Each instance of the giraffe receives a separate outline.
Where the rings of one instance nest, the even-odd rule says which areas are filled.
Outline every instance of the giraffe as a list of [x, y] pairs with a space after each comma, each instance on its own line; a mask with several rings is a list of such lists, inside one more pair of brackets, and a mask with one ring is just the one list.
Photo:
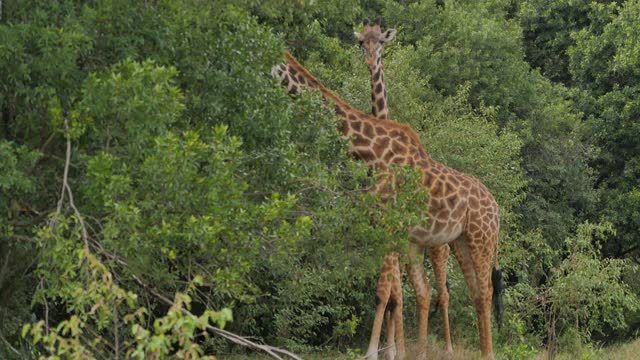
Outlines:
[[[382, 17], [377, 17], [371, 26], [368, 19], [364, 19], [362, 32], [354, 32], [355, 37], [359, 42], [363, 52], [366, 64], [368, 65], [371, 75], [371, 87], [372, 113], [377, 119], [385, 120], [389, 118], [387, 92], [385, 84], [382, 57], [383, 44], [393, 40], [397, 32], [394, 28], [382, 32], [380, 26], [382, 21]], [[447, 267], [450, 250], [449, 246], [446, 244], [441, 246], [429, 247], [427, 251], [434, 272], [435, 284], [438, 295], [438, 299], [437, 303], [442, 312], [443, 322], [443, 331], [446, 344], [447, 352], [453, 352], [451, 339], [448, 314], [449, 296], [449, 292], [447, 286]]]
[[[377, 308], [383, 309], [375, 313], [385, 312], [387, 327], [387, 343], [385, 358], [392, 359], [396, 358], [404, 359], [405, 353], [403, 323], [402, 315], [403, 311], [401, 257], [398, 252], [389, 252], [384, 257], [378, 280], [377, 293], [378, 303]], [[306, 71], [301, 65], [297, 67], [290, 64], [281, 64], [273, 67], [272, 72], [273, 77], [281, 79], [282, 83], [286, 85], [289, 92], [294, 94], [309, 86], [304, 77], [299, 77], [297, 68], [301, 68]], [[368, 354], [377, 353], [383, 320], [382, 316], [376, 315], [373, 327]], [[385, 184], [379, 182], [370, 192], [375, 194], [382, 192]], [[347, 115], [335, 108], [339, 116]], [[375, 121], [375, 116], [369, 119]], [[295, 60], [291, 57], [296, 64]]]
[[[418, 306], [419, 338], [421, 348], [426, 350], [431, 291], [421, 261], [426, 248], [449, 244], [452, 248], [470, 291], [478, 319], [478, 326], [482, 356], [493, 358], [491, 334], [491, 305], [493, 293], [491, 270], [492, 259], [495, 258], [494, 273], [498, 273], [497, 250], [500, 222], [499, 207], [489, 190], [476, 178], [452, 169], [433, 159], [424, 149], [418, 136], [409, 126], [390, 120], [379, 120], [352, 107], [324, 86], [286, 51], [286, 64], [275, 65], [271, 74], [282, 81], [291, 93], [306, 88], [311, 88], [319, 91], [325, 99], [335, 105], [335, 112], [341, 120], [340, 129], [344, 136], [351, 139], [350, 153], [373, 168], [391, 172], [391, 165], [409, 166], [422, 174], [422, 184], [430, 190], [430, 196], [427, 205], [429, 221], [409, 229], [410, 237], [407, 272], [416, 294]], [[380, 302], [376, 308], [374, 323], [374, 332], [380, 332], [384, 313], [395, 284], [399, 281], [394, 274], [396, 267], [385, 269], [383, 265], [383, 272], [387, 270], [386, 286], [378, 286], [377, 295]], [[383, 193], [387, 187], [387, 181], [395, 181], [395, 176], [387, 176], [377, 183], [374, 191]], [[371, 343], [366, 358], [377, 359], [377, 342], [372, 352]], [[398, 346], [397, 357], [402, 358], [404, 354], [404, 344], [395, 339]], [[394, 334], [399, 334], [398, 325], [403, 323], [399, 318]], [[402, 304], [391, 304], [401, 307]]]
[[369, 19], [364, 19], [362, 32], [353, 32], [357, 40], [358, 40], [364, 56], [365, 61], [369, 68], [371, 75], [371, 88], [372, 114], [379, 119], [389, 119], [389, 114], [387, 98], [387, 93], [384, 81], [384, 73], [381, 55], [384, 43], [393, 40], [397, 32], [397, 29], [389, 29], [382, 33], [380, 25], [382, 18], [378, 16], [371, 27], [369, 24]]
[[[389, 29], [383, 34], [380, 30], [381, 17], [377, 17], [374, 26], [369, 26], [369, 20], [365, 18], [363, 22], [364, 27], [362, 33], [354, 32], [355, 36], [358, 40], [371, 74], [371, 91], [372, 113], [378, 120], [387, 120], [389, 116], [387, 93], [384, 82], [384, 75], [381, 55], [383, 42], [392, 41], [396, 33], [396, 29]], [[402, 304], [402, 273], [399, 253], [393, 252], [385, 256], [378, 283], [378, 288], [383, 288], [387, 286], [385, 279], [389, 271], [393, 271], [394, 278], [399, 280], [392, 283], [392, 289], [385, 313], [385, 320], [387, 324], [387, 339], [388, 357], [393, 358], [393, 353], [402, 346], [396, 346], [395, 341], [396, 336], [395, 331], [403, 328], [397, 323], [403, 321], [402, 314], [402, 307], [396, 304]], [[376, 352], [381, 333], [375, 331], [378, 327], [374, 322], [368, 353]], [[404, 340], [404, 334], [398, 334], [397, 338]], [[403, 353], [403, 348], [399, 353]]]

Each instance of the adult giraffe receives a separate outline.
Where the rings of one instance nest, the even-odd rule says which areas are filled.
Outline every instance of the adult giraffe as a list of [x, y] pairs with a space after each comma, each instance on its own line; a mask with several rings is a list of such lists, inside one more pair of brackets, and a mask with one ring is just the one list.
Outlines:
[[[362, 32], [353, 32], [362, 49], [365, 61], [369, 68], [371, 75], [371, 85], [372, 115], [381, 120], [389, 120], [389, 112], [382, 57], [383, 45], [387, 42], [393, 40], [397, 32], [395, 29], [388, 29], [382, 33], [381, 28], [382, 17], [377, 17], [371, 25], [368, 19], [364, 19]], [[438, 294], [438, 304], [442, 312], [443, 322], [443, 330], [447, 351], [452, 352], [452, 346], [448, 314], [449, 298], [449, 292], [447, 286], [447, 267], [450, 250], [446, 243], [445, 245], [428, 247], [427, 251], [434, 271], [435, 284]], [[389, 316], [389, 321], [393, 321], [394, 317]], [[379, 336], [379, 334], [372, 334], [372, 337]], [[389, 326], [393, 329], [393, 323]]]
[[[419, 320], [419, 339], [422, 349], [426, 349], [431, 289], [424, 274], [422, 257], [426, 248], [451, 244], [473, 299], [478, 319], [482, 356], [493, 358], [490, 317], [492, 295], [491, 258], [496, 254], [500, 223], [499, 208], [490, 192], [478, 179], [449, 168], [431, 158], [425, 151], [418, 136], [409, 126], [389, 120], [379, 120], [352, 107], [326, 88], [287, 52], [285, 56], [286, 64], [274, 66], [272, 74], [286, 84], [289, 92], [297, 92], [304, 88], [318, 89], [327, 101], [334, 103], [336, 114], [342, 119], [340, 128], [343, 134], [351, 139], [350, 152], [357, 158], [366, 162], [369, 166], [391, 172], [391, 165], [409, 166], [422, 173], [422, 184], [430, 189], [430, 195], [428, 203], [429, 221], [422, 225], [409, 229], [410, 237], [408, 272], [412, 284], [416, 292]], [[397, 281], [393, 274], [398, 267], [382, 268], [390, 275], [377, 292], [380, 302], [376, 309], [374, 330], [379, 332], [387, 303]], [[387, 188], [386, 182], [382, 181], [377, 184], [375, 191], [382, 192]], [[377, 359], [377, 343], [374, 352], [367, 352], [367, 358]], [[394, 176], [382, 178], [394, 180]], [[399, 358], [405, 354], [398, 352]]]
[[382, 52], [384, 43], [392, 41], [397, 33], [397, 29], [389, 29], [384, 32], [381, 31], [380, 24], [383, 18], [379, 17], [374, 20], [373, 25], [369, 25], [370, 23], [368, 19], [363, 19], [363, 28], [362, 32], [354, 32], [354, 35], [358, 41], [363, 52], [365, 62], [368, 66], [371, 74], [371, 89], [372, 113], [376, 118], [384, 120], [389, 119], [389, 113], [386, 87], [384, 81], [384, 72], [382, 60]]
[[[371, 89], [372, 115], [379, 120], [388, 120], [389, 116], [387, 93], [384, 82], [384, 75], [381, 56], [382, 44], [393, 39], [396, 33], [396, 29], [390, 29], [383, 34], [380, 31], [381, 18], [377, 17], [374, 26], [369, 26], [369, 20], [365, 18], [363, 22], [364, 28], [362, 33], [355, 32], [354, 34], [359, 41], [362, 49], [365, 61], [369, 67], [371, 75]], [[383, 288], [387, 286], [385, 278], [387, 271], [394, 271], [394, 276], [398, 281], [392, 283], [392, 288], [384, 317], [387, 324], [387, 358], [393, 358], [395, 352], [404, 357], [404, 345], [402, 297], [402, 274], [400, 253], [392, 252], [385, 256], [378, 283], [378, 288]], [[367, 353], [371, 354], [377, 351], [381, 335], [381, 327], [374, 321], [372, 332]]]
[[[397, 252], [389, 252], [384, 257], [378, 280], [377, 291], [378, 303], [371, 336], [369, 348], [366, 358], [374, 359], [373, 353], [377, 355], [384, 313], [387, 321], [387, 344], [384, 358], [393, 359], [397, 357], [402, 360], [405, 355], [405, 350], [403, 324], [402, 272], [401, 267], [401, 255]], [[273, 66], [272, 76], [282, 79], [282, 84], [286, 84], [290, 93], [297, 93], [306, 87], [310, 87], [304, 75], [299, 75], [297, 69], [301, 68], [307, 71], [300, 65], [287, 52], [287, 57], [299, 66], [292, 66], [291, 63]], [[356, 117], [364, 114], [346, 105], [343, 112], [340, 106], [336, 105], [336, 113], [343, 118]], [[375, 194], [383, 191], [386, 184], [383, 180], [369, 191]], [[376, 121], [376, 117], [369, 117], [369, 120]]]

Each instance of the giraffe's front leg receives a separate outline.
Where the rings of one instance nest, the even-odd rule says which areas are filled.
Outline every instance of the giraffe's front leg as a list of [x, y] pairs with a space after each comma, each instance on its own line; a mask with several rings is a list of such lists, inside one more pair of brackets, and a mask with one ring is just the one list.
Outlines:
[[396, 334], [395, 309], [395, 300], [392, 294], [385, 315], [385, 319], [387, 326], [387, 344], [385, 348], [385, 360], [394, 360], [396, 357], [397, 351], [395, 338]]
[[386, 310], [387, 332], [387, 344], [385, 354], [385, 359], [390, 360], [398, 359], [401, 360], [405, 357], [404, 331], [403, 324], [403, 305], [402, 282], [402, 271], [400, 263], [400, 256], [398, 252], [391, 253], [392, 278], [390, 298]]
[[392, 286], [395, 277], [393, 271], [394, 266], [393, 263], [394, 253], [390, 253], [385, 256], [383, 265], [380, 272], [377, 289], [377, 297], [378, 303], [376, 309], [372, 331], [369, 345], [365, 359], [369, 360], [378, 358], [378, 350], [383, 321], [385, 316], [385, 312], [391, 296]]
[[394, 339], [393, 344], [396, 351], [393, 358], [400, 360], [405, 359], [405, 341], [404, 336], [403, 313], [402, 275], [402, 271], [400, 263], [400, 255], [396, 253], [395, 269], [394, 269], [396, 280], [393, 284], [392, 289], [391, 296], [394, 301], [395, 307], [391, 313], [392, 321], [394, 325]]

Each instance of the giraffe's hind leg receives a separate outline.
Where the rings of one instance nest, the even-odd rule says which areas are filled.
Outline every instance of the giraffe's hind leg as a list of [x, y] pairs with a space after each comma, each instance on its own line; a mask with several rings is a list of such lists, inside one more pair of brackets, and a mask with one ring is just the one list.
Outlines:
[[433, 268], [435, 280], [435, 284], [438, 294], [438, 306], [442, 312], [443, 322], [443, 332], [446, 344], [447, 351], [451, 353], [453, 351], [450, 332], [450, 328], [448, 312], [449, 300], [449, 292], [446, 283], [447, 279], [448, 261], [450, 250], [449, 246], [446, 243], [445, 245], [429, 248], [428, 252]]
[[482, 356], [489, 358], [494, 358], [492, 349], [491, 326], [491, 312], [492, 288], [490, 279], [491, 271], [491, 257], [494, 249], [490, 246], [491, 242], [483, 238], [487, 235], [477, 234], [464, 234], [454, 241], [453, 247], [455, 255], [462, 270], [466, 282], [469, 288], [471, 294], [478, 318], [478, 327], [479, 331]]

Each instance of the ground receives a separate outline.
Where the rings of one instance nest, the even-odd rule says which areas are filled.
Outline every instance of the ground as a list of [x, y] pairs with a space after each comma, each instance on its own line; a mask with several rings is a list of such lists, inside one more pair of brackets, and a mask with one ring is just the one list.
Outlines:
[[[592, 346], [585, 346], [582, 354], [577, 354], [561, 353], [554, 359], [559, 360], [573, 360], [579, 358], [585, 359], [612, 360], [616, 360], [637, 359], [640, 353], [640, 338], [631, 342], [620, 344], [611, 345], [606, 347]], [[431, 344], [429, 359], [438, 360], [455, 360], [480, 359], [480, 352], [468, 349], [461, 345], [455, 346], [456, 350], [452, 356], [448, 356], [440, 344]], [[308, 360], [332, 359], [341, 360], [360, 359], [362, 354], [351, 354], [332, 351], [317, 353], [299, 354], [303, 359]], [[218, 355], [219, 359], [240, 360], [265, 360], [271, 358], [262, 354], [254, 353], [245, 355]], [[408, 352], [407, 360], [414, 358], [418, 351], [415, 347], [415, 344], [408, 344], [407, 348]], [[534, 358], [542, 360], [548, 358], [546, 351], [542, 351]], [[503, 359], [506, 357], [501, 357], [499, 352], [496, 352], [496, 359]], [[381, 356], [378, 358], [385, 358]]]

